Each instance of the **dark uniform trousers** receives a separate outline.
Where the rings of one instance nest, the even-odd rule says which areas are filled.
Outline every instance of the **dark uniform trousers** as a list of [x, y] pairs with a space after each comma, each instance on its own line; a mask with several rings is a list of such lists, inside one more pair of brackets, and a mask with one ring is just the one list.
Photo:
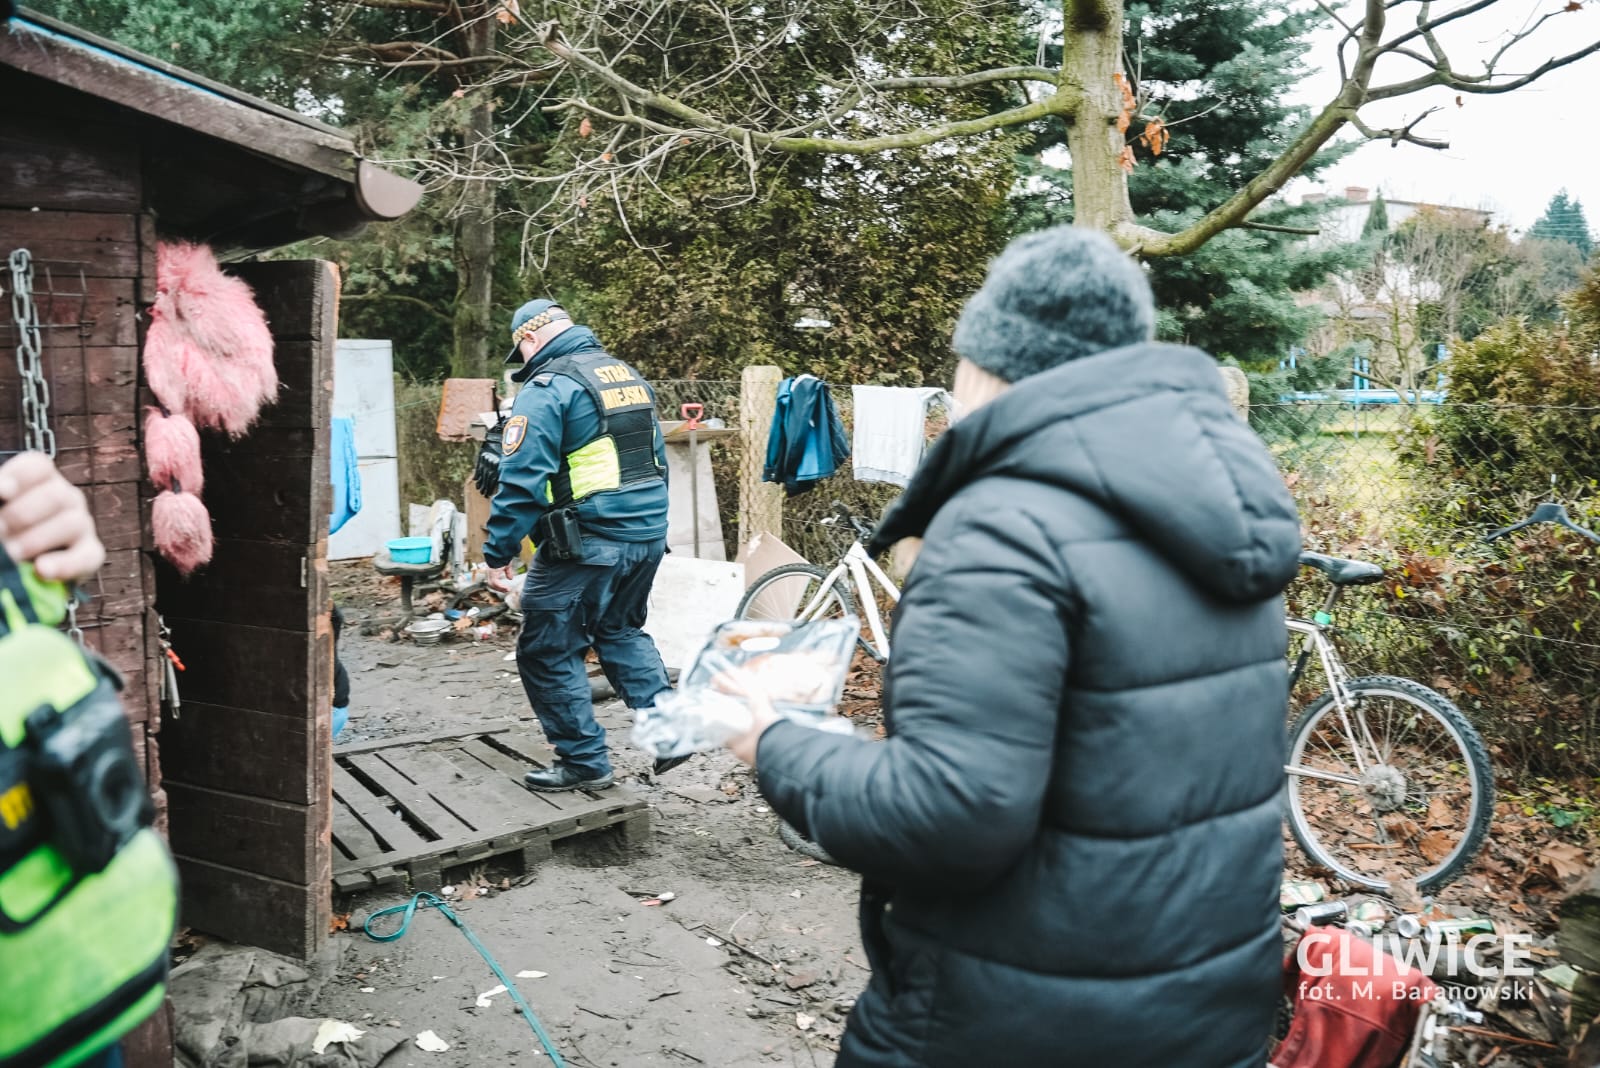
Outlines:
[[521, 602], [524, 619], [518, 642], [517, 667], [527, 695], [559, 759], [584, 776], [598, 776], [610, 770], [604, 730], [595, 720], [583, 655], [593, 647], [608, 680], [630, 709], [651, 707], [657, 695], [670, 688], [664, 664], [652, 639], [643, 632], [651, 586], [666, 549], [666, 539], [644, 542], [613, 541], [584, 532], [582, 560], [548, 561], [536, 554], [525, 581]]

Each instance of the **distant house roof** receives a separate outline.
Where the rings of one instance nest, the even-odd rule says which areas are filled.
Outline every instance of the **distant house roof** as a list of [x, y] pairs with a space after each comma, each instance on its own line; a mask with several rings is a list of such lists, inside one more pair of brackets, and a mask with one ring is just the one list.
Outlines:
[[[8, 68], [38, 81], [75, 92], [139, 117], [145, 181], [162, 227], [228, 248], [266, 248], [317, 235], [343, 235], [370, 221], [394, 220], [408, 213], [422, 196], [421, 186], [362, 158], [350, 136], [339, 129], [20, 7], [0, 27], [0, 76]], [[19, 83], [11, 76], [0, 80], [0, 88]], [[0, 0], [0, 16], [7, 15], [8, 0]], [[252, 166], [239, 156], [259, 161]]]

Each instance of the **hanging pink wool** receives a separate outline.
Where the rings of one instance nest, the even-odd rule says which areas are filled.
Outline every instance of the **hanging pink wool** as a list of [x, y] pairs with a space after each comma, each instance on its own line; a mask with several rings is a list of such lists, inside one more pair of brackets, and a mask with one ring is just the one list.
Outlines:
[[152, 505], [152, 529], [156, 548], [182, 575], [187, 576], [211, 560], [213, 552], [213, 536], [209, 514], [199, 497], [189, 493], [169, 491], [159, 493]]
[[187, 492], [197, 494], [203, 492], [203, 472], [199, 436], [192, 422], [181, 414], [165, 414], [158, 408], [148, 407], [144, 424], [145, 456], [150, 481], [159, 488], [178, 487]]
[[170, 295], [176, 322], [201, 352], [215, 361], [220, 388], [214, 387], [193, 405], [190, 413], [203, 425], [221, 425], [237, 436], [253, 422], [260, 407], [275, 399], [278, 387], [270, 330], [248, 284], [221, 271], [208, 247], [172, 242], [158, 247], [158, 290]]
[[186, 414], [201, 428], [224, 430], [235, 438], [243, 436], [254, 422], [260, 410], [260, 382], [242, 365], [210, 357], [193, 344], [183, 344], [180, 349], [187, 393]]
[[167, 410], [177, 412], [186, 408], [188, 394], [185, 367], [191, 361], [184, 351], [193, 345], [174, 322], [170, 298], [159, 295], [151, 310], [151, 322], [146, 334], [143, 356], [146, 381], [155, 397]]

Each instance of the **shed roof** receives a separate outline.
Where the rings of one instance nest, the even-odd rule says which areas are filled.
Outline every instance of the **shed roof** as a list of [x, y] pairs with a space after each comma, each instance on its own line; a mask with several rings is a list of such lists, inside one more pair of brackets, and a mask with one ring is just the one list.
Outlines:
[[146, 186], [163, 227], [231, 249], [265, 248], [310, 236], [347, 234], [365, 222], [395, 220], [410, 211], [420, 199], [422, 187], [363, 158], [350, 136], [339, 129], [26, 9], [18, 7], [0, 30], [0, 65], [139, 116], [142, 140], [150, 142], [145, 164]]

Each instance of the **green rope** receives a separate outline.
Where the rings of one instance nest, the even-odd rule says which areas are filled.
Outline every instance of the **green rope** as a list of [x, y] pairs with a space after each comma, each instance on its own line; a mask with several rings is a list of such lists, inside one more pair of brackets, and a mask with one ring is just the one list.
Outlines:
[[[556, 1068], [566, 1068], [565, 1063], [530, 1006], [513, 982], [468, 926], [452, 911], [446, 902], [431, 893], [419, 892], [407, 903], [386, 908], [370, 915], [363, 925], [365, 934], [375, 942], [395, 942], [407, 932], [419, 903], [424, 908], [432, 908], [442, 912], [449, 921], [458, 928], [488, 964], [496, 976], [506, 988]], [[384, 935], [373, 933], [372, 923], [381, 917], [398, 912], [405, 914], [396, 932]]]

